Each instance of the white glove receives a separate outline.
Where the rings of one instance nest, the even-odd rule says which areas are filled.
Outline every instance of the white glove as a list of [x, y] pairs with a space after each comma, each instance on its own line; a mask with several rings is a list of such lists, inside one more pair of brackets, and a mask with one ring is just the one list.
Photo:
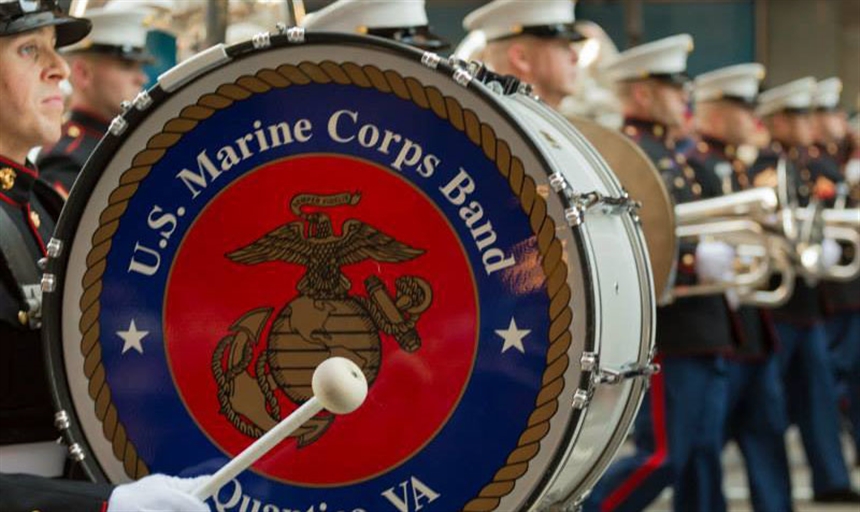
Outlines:
[[107, 512], [210, 512], [209, 507], [202, 501], [192, 495], [193, 491], [204, 484], [211, 477], [205, 476], [193, 478], [183, 478], [173, 477], [161, 474], [153, 474], [132, 483], [120, 485], [116, 487], [109, 498]]
[[842, 254], [842, 248], [838, 243], [831, 239], [824, 239], [821, 244], [822, 248], [822, 265], [825, 270], [829, 269], [838, 263]]
[[855, 184], [860, 183], [860, 158], [853, 158], [845, 165], [845, 175], [846, 181], [850, 184]]
[[734, 248], [728, 244], [718, 241], [712, 241], [710, 242], [700, 242], [696, 248], [696, 263], [695, 267], [698, 278], [702, 283], [722, 282], [731, 280], [734, 274], [733, 269], [735, 254]]

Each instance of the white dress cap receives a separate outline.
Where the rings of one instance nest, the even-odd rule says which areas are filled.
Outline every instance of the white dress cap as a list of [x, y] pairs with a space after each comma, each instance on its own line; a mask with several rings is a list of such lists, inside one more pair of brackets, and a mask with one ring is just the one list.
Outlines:
[[425, 0], [339, 0], [317, 11], [308, 14], [301, 21], [300, 25], [308, 30], [354, 33], [379, 36], [422, 48], [437, 49], [449, 46], [444, 40], [429, 31], [427, 14], [425, 8]]
[[693, 37], [688, 34], [679, 34], [634, 47], [619, 54], [615, 59], [608, 62], [602, 69], [611, 80], [618, 81], [638, 80], [648, 78], [662, 79], [676, 83], [687, 83], [689, 79], [686, 73], [688, 54], [694, 49]]
[[525, 34], [547, 38], [563, 38], [576, 41], [584, 38], [573, 28], [575, 0], [495, 0], [470, 13], [464, 18], [463, 26], [468, 32], [482, 30], [488, 42]]
[[758, 115], [763, 116], [767, 116], [783, 111], [808, 111], [813, 105], [813, 97], [815, 93], [817, 81], [812, 77], [805, 77], [770, 89], [763, 92], [759, 95], [759, 106], [757, 110]]
[[814, 98], [814, 106], [820, 110], [834, 110], [838, 108], [840, 101], [841, 93], [843, 86], [842, 82], [838, 77], [833, 77], [818, 82], [817, 85]]
[[694, 81], [694, 98], [695, 102], [701, 102], [726, 99], [737, 101], [750, 105], [755, 105], [761, 80], [765, 77], [765, 69], [763, 65], [756, 63], [746, 63], [720, 68], [697, 76]]
[[144, 62], [150, 62], [154, 60], [152, 56], [146, 49], [147, 25], [152, 13], [147, 9], [137, 8], [123, 9], [119, 7], [123, 3], [118, 1], [117, 6], [93, 9], [85, 12], [84, 16], [91, 20], [93, 27], [88, 36], [79, 42], [64, 49], [64, 53], [98, 53], [115, 56], [123, 59]]

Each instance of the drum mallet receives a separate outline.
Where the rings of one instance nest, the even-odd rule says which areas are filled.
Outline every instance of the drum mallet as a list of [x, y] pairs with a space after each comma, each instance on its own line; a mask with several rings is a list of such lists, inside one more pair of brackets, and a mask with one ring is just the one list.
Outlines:
[[317, 413], [324, 409], [335, 414], [348, 414], [361, 406], [367, 396], [368, 388], [366, 379], [360, 368], [350, 360], [342, 357], [332, 357], [322, 362], [316, 369], [312, 377], [312, 388], [314, 395], [300, 407], [240, 453], [212, 476], [208, 481], [193, 492], [194, 496], [203, 501], [216, 494], [220, 488], [250, 466]]

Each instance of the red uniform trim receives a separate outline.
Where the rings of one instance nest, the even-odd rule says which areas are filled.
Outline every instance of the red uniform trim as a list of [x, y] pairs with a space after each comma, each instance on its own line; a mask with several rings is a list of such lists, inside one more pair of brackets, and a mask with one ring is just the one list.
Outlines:
[[[601, 512], [608, 512], [620, 506], [632, 493], [638, 487], [655, 471], [668, 461], [668, 444], [665, 417], [665, 387], [663, 373], [657, 373], [651, 377], [651, 415], [653, 430], [655, 438], [655, 452], [616, 489], [610, 494], [601, 506]], [[659, 363], [660, 359], [658, 356], [654, 361]]]

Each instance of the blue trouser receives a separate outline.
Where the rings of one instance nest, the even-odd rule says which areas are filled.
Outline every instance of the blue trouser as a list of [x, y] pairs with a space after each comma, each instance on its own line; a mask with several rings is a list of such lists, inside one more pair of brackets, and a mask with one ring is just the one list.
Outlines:
[[735, 440], [744, 456], [753, 509], [757, 512], [786, 512], [792, 509], [790, 476], [784, 438], [787, 421], [777, 358], [772, 355], [760, 362], [727, 361], [729, 397], [726, 438]]
[[782, 375], [784, 398], [790, 420], [799, 427], [807, 459], [812, 470], [813, 492], [817, 494], [849, 487], [849, 479], [842, 452], [839, 434], [839, 419], [836, 387], [828, 358], [826, 332], [822, 323], [816, 323], [812, 326], [800, 327], [777, 321], [776, 326], [782, 348], [777, 354]]
[[584, 507], [585, 511], [615, 510], [620, 511], [642, 510], [658, 496], [669, 484], [674, 487], [673, 506], [676, 511], [720, 512], [726, 509], [721, 487], [722, 479], [720, 455], [723, 443], [723, 430], [726, 413], [727, 379], [724, 359], [720, 357], [685, 357], [663, 356], [661, 373], [651, 378], [651, 386], [635, 421], [634, 439], [636, 446], [636, 454], [613, 462], [593, 490]]
[[856, 311], [840, 312], [829, 319], [826, 324], [832, 365], [837, 384], [839, 396], [847, 400], [847, 415], [852, 426], [852, 435], [855, 447], [856, 457], [860, 460], [860, 312]]

